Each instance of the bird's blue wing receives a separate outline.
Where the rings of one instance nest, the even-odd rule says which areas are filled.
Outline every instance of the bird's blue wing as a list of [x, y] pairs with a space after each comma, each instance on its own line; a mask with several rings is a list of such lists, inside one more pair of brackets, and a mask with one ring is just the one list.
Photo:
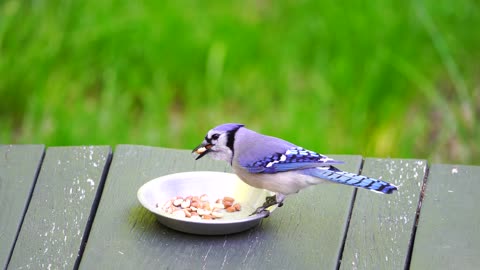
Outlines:
[[275, 153], [265, 157], [252, 163], [242, 164], [250, 173], [275, 173], [295, 170], [312, 167], [328, 166], [343, 163], [342, 161], [338, 161], [312, 151], [299, 147], [294, 147], [283, 153]]

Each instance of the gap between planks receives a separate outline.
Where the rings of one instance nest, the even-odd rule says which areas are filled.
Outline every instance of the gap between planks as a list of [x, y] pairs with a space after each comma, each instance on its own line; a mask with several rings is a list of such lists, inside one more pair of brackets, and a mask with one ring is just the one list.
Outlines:
[[421, 212], [422, 203], [423, 201], [426, 188], [426, 186], [428, 183], [428, 179], [430, 166], [427, 160], [426, 167], [424, 177], [422, 182], [422, 186], [420, 194], [414, 223], [412, 231], [411, 239], [409, 245], [409, 247], [405, 264], [405, 268], [403, 268], [407, 270], [410, 269], [411, 259], [416, 236], [417, 229], [420, 216]]
[[114, 152], [110, 147], [110, 152], [105, 163], [105, 165], [99, 182], [100, 184], [98, 188], [97, 195], [94, 199], [92, 206], [91, 211], [88, 218], [80, 247], [78, 255], [73, 267], [74, 270], [78, 270], [86, 247], [91, 230], [101, 198], [103, 194], [104, 187], [109, 173], [111, 163], [113, 159]]
[[[335, 270], [339, 270], [341, 263], [345, 246], [348, 232], [352, 215], [355, 201], [357, 193], [357, 188], [355, 188], [352, 194], [352, 197], [351, 202], [349, 207], [349, 211], [344, 231], [343, 236], [342, 243], [339, 252], [336, 266]], [[361, 174], [365, 160], [364, 159], [362, 155], [362, 159], [359, 168], [358, 174]]]
[[37, 182], [43, 163], [46, 153], [46, 147], [44, 147], [43, 152], [40, 158], [34, 177], [33, 183], [28, 196], [27, 202], [23, 211], [22, 217], [16, 232], [14, 242], [10, 250], [7, 261], [5, 265], [5, 269], [9, 269], [8, 268], [13, 255], [13, 252], [15, 248], [20, 232], [24, 222], [25, 217], [31, 201]]

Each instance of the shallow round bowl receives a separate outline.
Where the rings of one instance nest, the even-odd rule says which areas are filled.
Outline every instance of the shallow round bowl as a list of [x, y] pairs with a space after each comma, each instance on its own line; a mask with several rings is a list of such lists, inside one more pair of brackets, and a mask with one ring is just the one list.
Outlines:
[[[235, 174], [209, 171], [197, 171], [191, 172], [176, 173], [156, 178], [144, 184], [138, 191], [137, 195], [138, 199], [143, 206], [156, 215], [159, 222], [164, 225], [175, 230], [194, 234], [207, 235], [222, 235], [240, 232], [251, 228], [259, 224], [262, 218], [267, 216], [269, 212], [264, 212], [250, 216], [254, 211], [264, 203], [267, 196], [273, 195], [273, 193], [265, 190], [255, 188], [246, 184], [238, 178]], [[200, 196], [206, 193], [210, 200], [215, 200], [226, 196], [234, 198], [241, 206], [241, 210], [233, 213], [225, 213], [223, 218], [212, 220], [193, 220], [189, 218], [177, 217], [162, 210], [165, 203], [174, 197]], [[270, 212], [274, 210], [276, 206], [268, 208]]]

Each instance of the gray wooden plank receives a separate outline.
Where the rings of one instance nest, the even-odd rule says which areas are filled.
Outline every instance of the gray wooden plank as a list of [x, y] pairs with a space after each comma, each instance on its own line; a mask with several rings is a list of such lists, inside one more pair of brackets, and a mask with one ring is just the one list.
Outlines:
[[111, 153], [110, 147], [52, 147], [47, 150], [31, 201], [24, 220], [8, 269], [71, 269], [78, 265], [77, 259], [81, 254], [91, 221], [102, 189], [104, 174], [108, 166]]
[[[335, 184], [314, 186], [287, 198], [283, 207], [278, 209], [257, 227], [245, 232], [224, 236], [200, 236], [181, 233], [167, 228], [157, 223], [155, 217], [141, 206], [136, 199], [136, 194], [139, 187], [151, 179], [167, 174], [185, 171], [200, 170], [231, 171], [226, 163], [204, 158], [196, 162], [189, 151], [137, 146], [122, 145], [116, 148], [114, 156], [103, 194], [87, 245], [79, 269], [273, 269], [335, 269], [342, 244], [352, 198], [354, 192], [352, 188]], [[358, 172], [361, 162], [361, 156], [331, 156], [348, 162], [342, 169]]]
[[0, 206], [0, 242], [0, 263], [1, 269], [5, 269], [7, 265], [26, 211], [30, 198], [43, 157], [45, 148], [43, 145], [0, 145]]
[[424, 198], [421, 209], [411, 263], [411, 269], [479, 269], [480, 243], [480, 212], [477, 207], [480, 203], [480, 193], [478, 187], [480, 183], [480, 167], [471, 166], [445, 165], [435, 164], [430, 167]]
[[399, 186], [399, 191], [390, 195], [377, 194], [366, 190], [358, 190], [354, 205], [340, 268], [345, 269], [404, 269], [408, 263], [416, 215], [425, 173], [427, 169], [427, 162], [423, 160], [377, 159], [368, 158], [365, 162], [362, 170], [362, 174], [383, 179]]

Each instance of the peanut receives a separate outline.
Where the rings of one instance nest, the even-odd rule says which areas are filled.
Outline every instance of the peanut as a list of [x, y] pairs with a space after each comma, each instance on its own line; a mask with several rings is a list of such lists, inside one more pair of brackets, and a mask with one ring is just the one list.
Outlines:
[[177, 210], [173, 212], [173, 215], [178, 218], [184, 218], [186, 215], [184, 211], [180, 210]]
[[211, 207], [209, 202], [205, 202], [203, 205], [203, 208], [207, 210], [211, 210]]
[[213, 208], [216, 209], [223, 209], [226, 207], [221, 203], [215, 203], [214, 205], [213, 203]]
[[201, 217], [206, 220], [209, 220], [214, 219], [212, 215], [208, 214], [204, 215]]
[[215, 211], [213, 213], [212, 211], [212, 216], [216, 218], [221, 218], [225, 215], [221, 212]]
[[202, 215], [207, 215], [211, 214], [211, 211], [204, 209], [200, 209], [202, 208], [198, 209], [197, 208], [197, 212], [198, 214], [204, 216]]
[[174, 200], [173, 203], [174, 206], [180, 206], [183, 201], [183, 199], [178, 198]]
[[223, 201], [228, 201], [233, 203], [235, 200], [235, 199], [231, 197], [225, 196], [223, 199]]
[[181, 207], [183, 208], [187, 208], [190, 207], [191, 203], [192, 202], [188, 199], [187, 199], [181, 203]]
[[233, 205], [233, 202], [227, 201], [223, 201], [224, 207], [225, 208], [227, 208]]
[[198, 201], [194, 200], [191, 202], [191, 206], [197, 208], [201, 205], [200, 204]]
[[236, 203], [232, 206], [234, 207], [236, 211], [240, 211], [241, 209], [241, 205], [238, 203]]

